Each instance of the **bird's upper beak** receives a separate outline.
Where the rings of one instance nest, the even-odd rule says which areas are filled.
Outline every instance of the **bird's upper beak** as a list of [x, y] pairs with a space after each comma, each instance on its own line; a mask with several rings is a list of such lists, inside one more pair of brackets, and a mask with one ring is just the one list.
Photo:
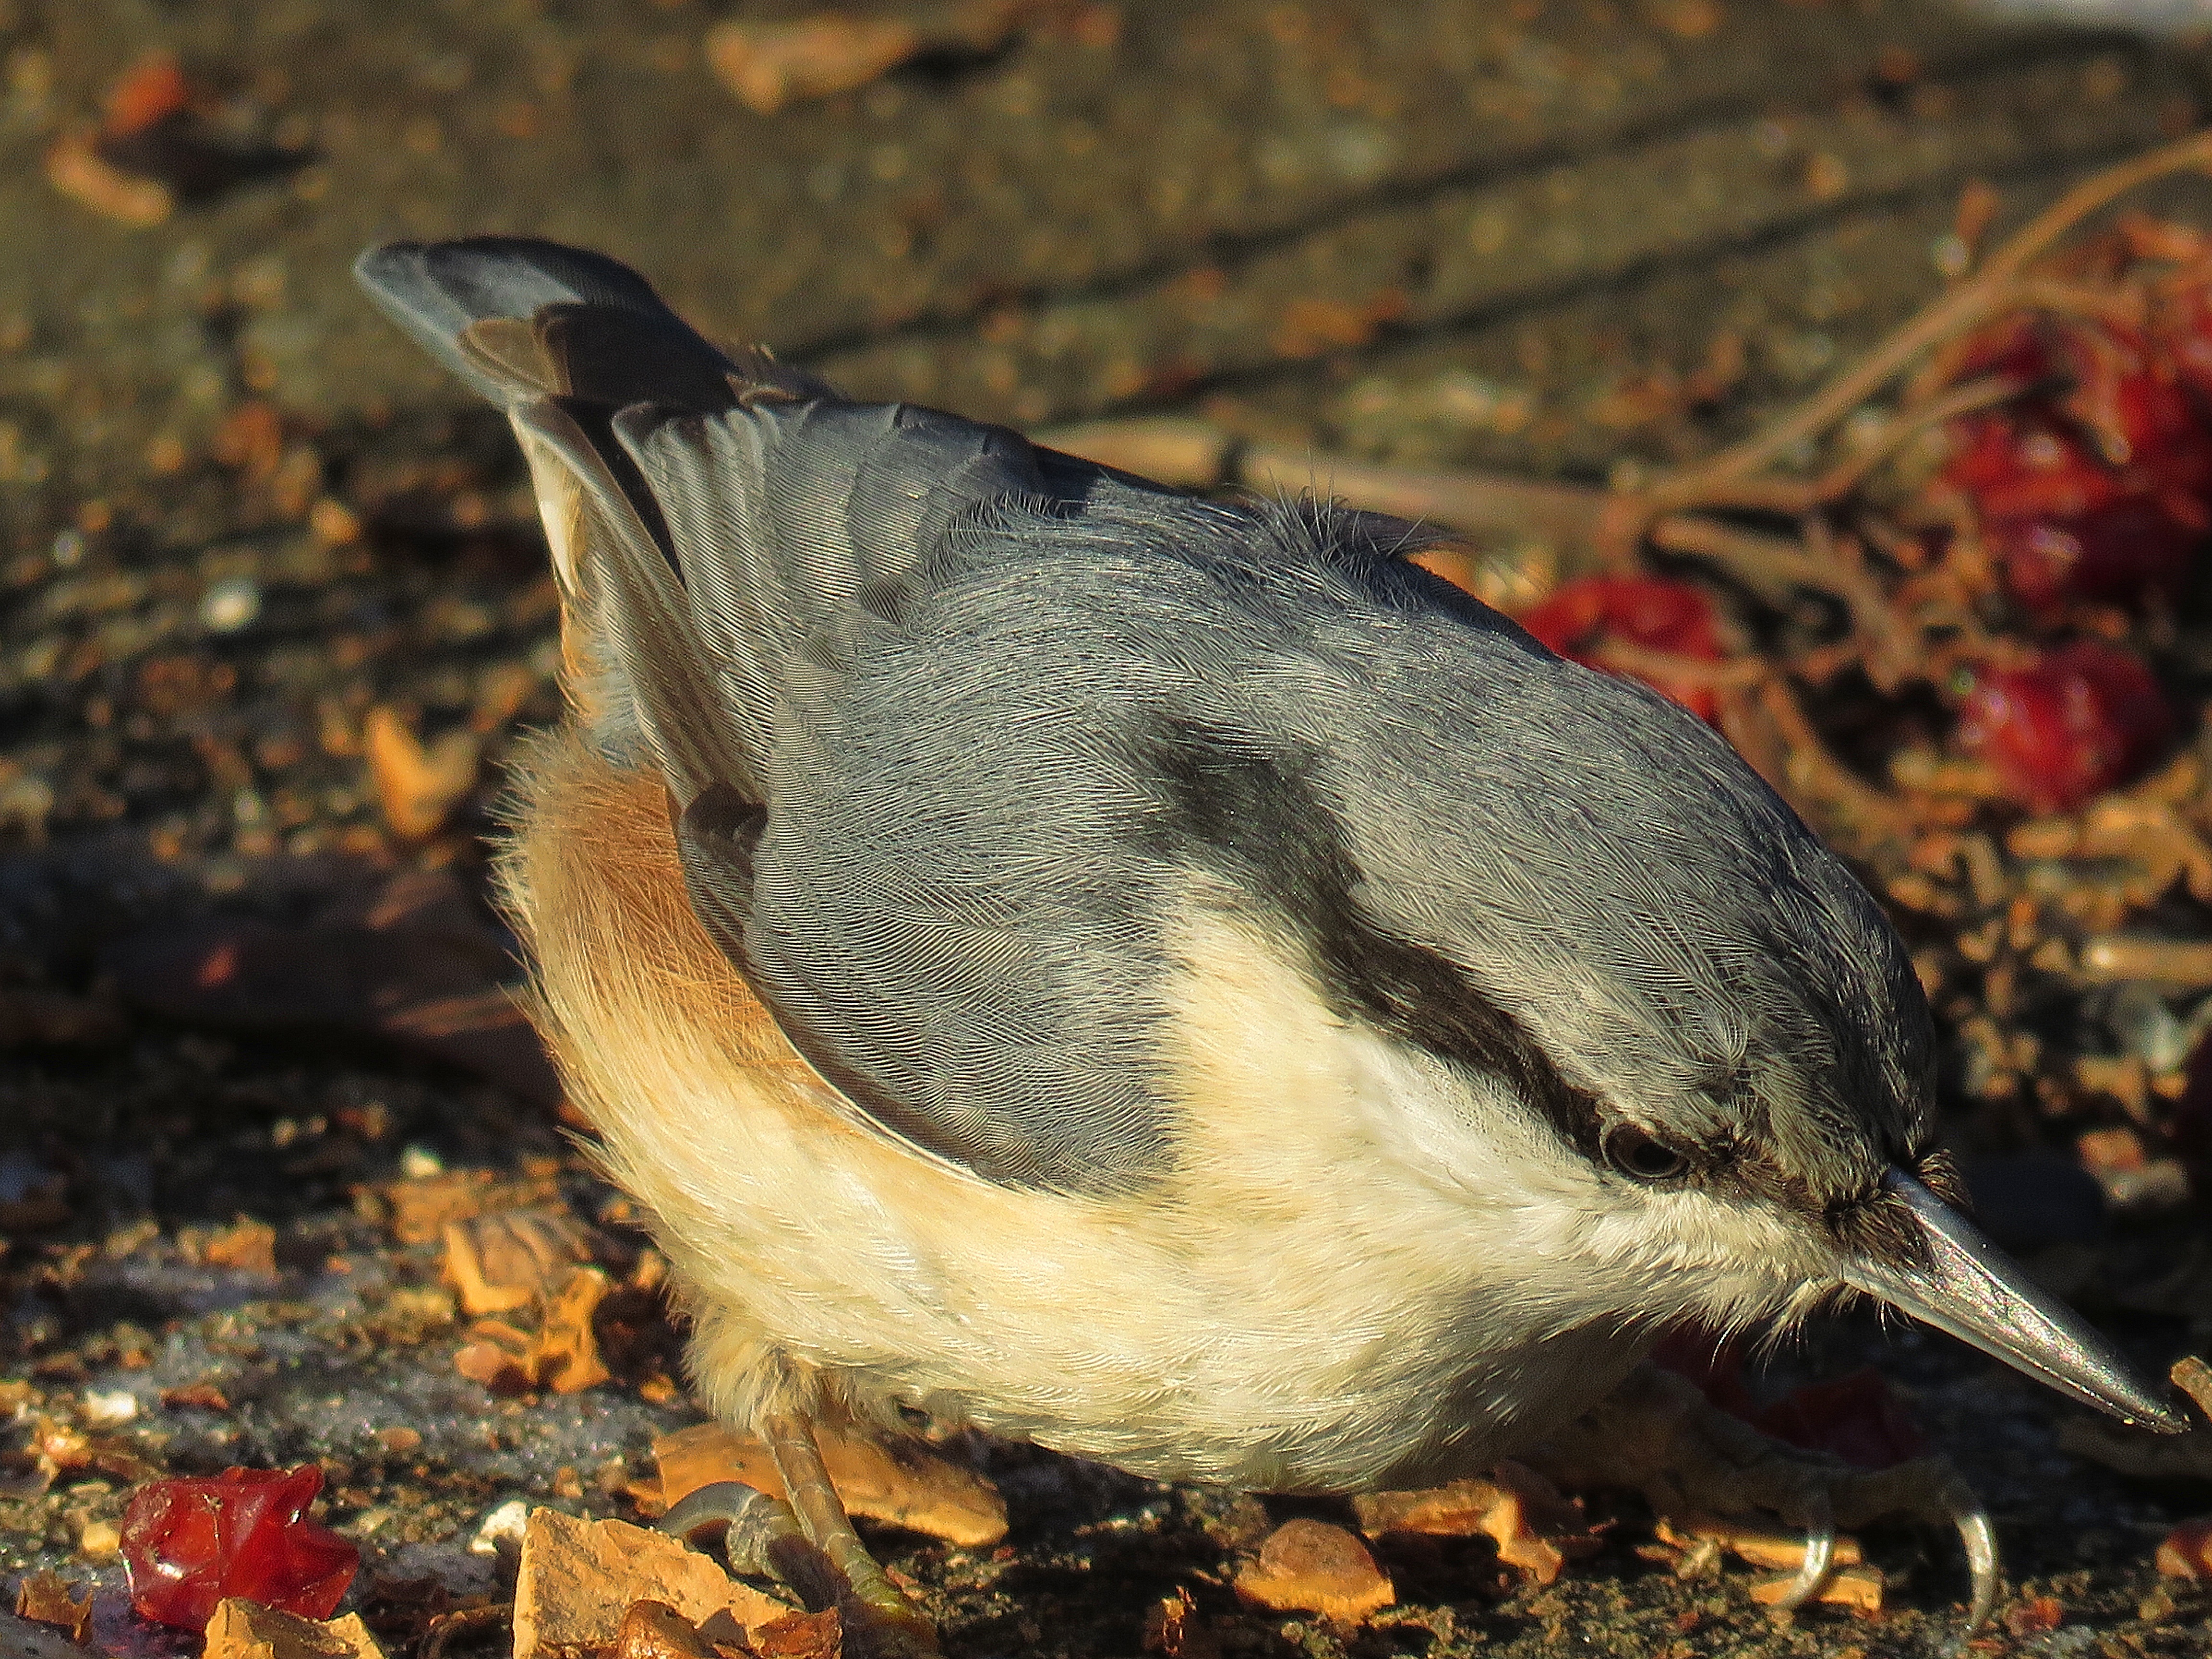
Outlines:
[[2111, 1415], [2164, 1432], [2182, 1432], [2191, 1425], [2092, 1326], [2030, 1280], [2023, 1268], [1915, 1179], [1893, 1166], [1885, 1177], [1885, 1191], [1908, 1217], [1924, 1247], [1918, 1264], [1905, 1265], [1862, 1254], [1846, 1260], [1841, 1273], [1846, 1282]]

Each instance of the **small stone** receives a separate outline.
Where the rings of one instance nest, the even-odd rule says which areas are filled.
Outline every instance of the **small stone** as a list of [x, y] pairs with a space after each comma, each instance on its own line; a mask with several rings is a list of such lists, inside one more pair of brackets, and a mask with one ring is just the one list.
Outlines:
[[357, 1613], [326, 1621], [302, 1618], [240, 1598], [219, 1602], [209, 1623], [203, 1659], [385, 1659], [382, 1651]]
[[488, 1558], [498, 1555], [502, 1542], [519, 1551], [525, 1536], [530, 1507], [526, 1500], [519, 1498], [505, 1502], [489, 1512], [467, 1545], [470, 1553]]
[[1243, 1601], [1271, 1611], [1316, 1613], [1346, 1623], [1356, 1623], [1395, 1601], [1395, 1587], [1359, 1540], [1342, 1528], [1309, 1519], [1297, 1519], [1276, 1529], [1263, 1544], [1258, 1558], [1238, 1572], [1233, 1588]]
[[210, 585], [204, 593], [198, 610], [202, 624], [216, 634], [232, 634], [250, 626], [261, 615], [262, 598], [258, 584], [250, 578], [241, 576], [223, 579]]

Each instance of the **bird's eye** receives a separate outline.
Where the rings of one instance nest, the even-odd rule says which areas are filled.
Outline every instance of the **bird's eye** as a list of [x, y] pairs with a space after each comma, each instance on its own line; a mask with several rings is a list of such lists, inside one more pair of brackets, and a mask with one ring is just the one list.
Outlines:
[[1686, 1156], [1656, 1139], [1637, 1125], [1623, 1122], [1613, 1125], [1603, 1137], [1602, 1150], [1607, 1161], [1617, 1172], [1639, 1182], [1659, 1183], [1678, 1179], [1688, 1172], [1690, 1162]]

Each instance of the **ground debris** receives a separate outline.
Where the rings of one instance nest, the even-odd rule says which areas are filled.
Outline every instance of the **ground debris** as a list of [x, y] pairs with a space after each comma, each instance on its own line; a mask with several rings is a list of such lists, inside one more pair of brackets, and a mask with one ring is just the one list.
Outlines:
[[1482, 1534], [1496, 1540], [1500, 1561], [1539, 1584], [1554, 1582], [1568, 1558], [1592, 1553], [1601, 1541], [1589, 1524], [1582, 1502], [1564, 1498], [1547, 1479], [1526, 1466], [1508, 1462], [1499, 1464], [1490, 1478], [1460, 1480], [1442, 1488], [1411, 1492], [1386, 1492], [1359, 1497], [1352, 1500], [1362, 1531], [1373, 1539], [1397, 1532], [1459, 1536]]
[[242, 1599], [229, 1599], [219, 1603], [209, 1622], [203, 1659], [385, 1659], [382, 1650], [357, 1613], [324, 1621], [306, 1618]]
[[592, 1243], [587, 1229], [563, 1207], [536, 1206], [532, 1208], [500, 1210], [447, 1222], [443, 1230], [443, 1278], [457, 1290], [462, 1311], [473, 1316], [507, 1313], [546, 1300], [574, 1267], [591, 1259]]
[[789, 1614], [793, 1609], [730, 1578], [713, 1560], [666, 1535], [617, 1521], [586, 1522], [550, 1509], [532, 1509], [526, 1527], [514, 1595], [514, 1659], [564, 1659], [617, 1643], [629, 1610], [641, 1601], [655, 1601], [703, 1632], [708, 1641], [751, 1646], [753, 1632]]
[[[870, 1437], [817, 1428], [817, 1437], [829, 1474], [848, 1512], [936, 1537], [970, 1548], [989, 1548], [1006, 1535], [1006, 1503], [988, 1479], [925, 1445], [909, 1442], [892, 1451]], [[657, 1500], [664, 1510], [695, 1490], [720, 1481], [738, 1481], [781, 1498], [782, 1480], [767, 1448], [759, 1439], [709, 1422], [660, 1437], [653, 1447], [660, 1476]]]
[[1348, 1530], [1302, 1517], [1285, 1523], [1268, 1536], [1257, 1557], [1237, 1572], [1233, 1585], [1238, 1596], [1249, 1603], [1272, 1611], [1309, 1611], [1346, 1623], [1355, 1623], [1394, 1603], [1397, 1596], [1390, 1577], [1382, 1572], [1364, 1545]]
[[40, 1571], [26, 1575], [17, 1585], [15, 1608], [16, 1617], [65, 1631], [72, 1642], [82, 1644], [90, 1627], [94, 1601], [89, 1590], [80, 1592], [54, 1571]]

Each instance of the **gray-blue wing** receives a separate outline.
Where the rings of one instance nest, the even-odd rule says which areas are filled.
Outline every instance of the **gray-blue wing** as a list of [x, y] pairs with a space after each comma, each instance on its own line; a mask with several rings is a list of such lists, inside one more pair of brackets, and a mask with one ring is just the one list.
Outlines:
[[919, 408], [849, 404], [764, 359], [720, 353], [677, 319], [640, 278], [615, 263], [545, 243], [491, 239], [375, 251], [358, 268], [378, 302], [439, 358], [509, 412], [532, 465], [562, 582], [622, 693], [615, 701], [668, 782], [693, 907], [794, 1043], [866, 1122], [994, 1180], [1087, 1190], [1134, 1179], [1158, 1152], [1164, 1113], [1152, 1085], [1158, 929], [1145, 919], [1152, 869], [1139, 844], [1148, 800], [1112, 738], [1115, 666], [1069, 643], [1048, 555], [1053, 525], [1099, 494], [1180, 513], [1194, 505], [1035, 449], [1016, 434]]

